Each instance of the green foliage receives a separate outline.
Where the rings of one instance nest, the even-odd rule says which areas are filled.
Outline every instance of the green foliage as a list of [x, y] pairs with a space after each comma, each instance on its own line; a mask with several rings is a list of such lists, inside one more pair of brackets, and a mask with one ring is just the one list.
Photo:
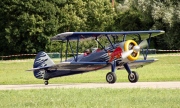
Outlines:
[[[49, 40], [49, 38], [59, 33], [69, 31], [98, 31], [111, 30], [111, 26], [113, 23], [113, 17], [114, 12], [111, 7], [111, 3], [107, 0], [96, 1], [96, 0], [92, 1], [82, 0], [63, 0], [59, 1], [57, 0], [49, 1], [43, 0], [39, 0], [21, 1], [17, 0], [15, 1], [3, 1], [1, 4], [0, 13], [5, 15], [0, 17], [1, 21], [0, 24], [1, 26], [0, 41], [5, 44], [0, 45], [1, 50], [1, 54], [5, 55], [17, 53], [36, 53], [42, 50], [49, 51], [55, 51], [59, 50], [58, 48], [59, 44], [52, 48], [52, 46]], [[6, 19], [5, 23], [2, 21]], [[65, 50], [65, 44], [63, 48]], [[86, 48], [81, 48], [84, 49]]]
[[[144, 16], [145, 15], [148, 17], [142, 17], [143, 19], [143, 25], [144, 25], [148, 24], [147, 28], [155, 30], [156, 29], [165, 30], [166, 34], [163, 36], [159, 38], [158, 36], [156, 39], [156, 45], [159, 46], [155, 48], [164, 49], [179, 49], [180, 45], [178, 41], [177, 43], [177, 39], [179, 38], [179, 29], [177, 25], [179, 24], [178, 22], [180, 21], [179, 12], [179, 7], [180, 2], [176, 0], [164, 0], [156, 1], [152, 0], [146, 1], [139, 0], [135, 0], [130, 2], [132, 7], [134, 8]], [[145, 23], [146, 22], [148, 23]]]
[[86, 17], [85, 13], [86, 9], [86, 2], [84, 2], [81, 0], [68, 0], [66, 4], [62, 7], [60, 7], [61, 13], [60, 23], [59, 32], [74, 31], [85, 31], [82, 29], [84, 29], [86, 25], [85, 26]]
[[[162, 40], [157, 38], [156, 44], [160, 47], [157, 48], [168, 49], [179, 49], [180, 44], [177, 40], [179, 39], [179, 23], [180, 19], [179, 14], [179, 4], [180, 4], [178, 0], [166, 1], [162, 0], [158, 1], [151, 0], [147, 1], [137, 0], [115, 0], [115, 6], [116, 7], [112, 8], [112, 0], [53, 0], [49, 1], [45, 0], [3, 0], [0, 5], [0, 43], [1, 41], [0, 47], [1, 51], [0, 52], [1, 55], [6, 55], [20, 53], [36, 53], [42, 50], [50, 52], [53, 51], [59, 51], [59, 43], [55, 45], [51, 45], [49, 38], [59, 33], [70, 31], [70, 32], [79, 31], [117, 31], [134, 30], [138, 30], [161, 29], [166, 31], [166, 35], [162, 37]], [[87, 47], [90, 47], [94, 45], [92, 41], [88, 43], [81, 43], [86, 46], [79, 49], [81, 51]], [[66, 46], [64, 44], [63, 48], [64, 50]], [[164, 48], [163, 45], [169, 46]], [[104, 39], [102, 42], [106, 43]]]
[[1, 4], [0, 13], [4, 15], [0, 18], [5, 20], [5, 22], [1, 22], [1, 28], [2, 32], [1, 33], [1, 38], [3, 35], [3, 40], [0, 41], [5, 42], [6, 46], [6, 47], [2, 46], [2, 50], [8, 54], [19, 53], [35, 53], [42, 50], [46, 50], [49, 42], [49, 38], [48, 37], [56, 34], [59, 26], [58, 24], [59, 22], [57, 18], [57, 17], [59, 13], [59, 8], [54, 4], [45, 0], [41, 0], [41, 1], [37, 0], [23, 1], [15, 0], [17, 1], [2, 1]]
[[115, 21], [119, 22], [115, 24], [119, 24], [116, 26], [118, 27], [117, 30], [130, 31], [134, 31], [143, 29], [142, 28], [142, 24], [138, 13], [134, 12], [126, 11], [128, 12], [122, 13], [124, 14], [119, 14], [119, 16], [117, 20]]
[[112, 27], [114, 23], [114, 20], [113, 20], [115, 13], [112, 8], [112, 6], [110, 2], [108, 1], [110, 0], [90, 0], [92, 1], [88, 1], [88, 3], [86, 7], [87, 7], [87, 21], [86, 23], [87, 27], [87, 31], [110, 31], [113, 30], [109, 27]]

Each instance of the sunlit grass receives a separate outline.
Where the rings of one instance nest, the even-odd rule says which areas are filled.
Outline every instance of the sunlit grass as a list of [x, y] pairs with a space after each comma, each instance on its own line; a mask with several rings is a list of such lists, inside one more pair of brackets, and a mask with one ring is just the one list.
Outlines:
[[[72, 88], [68, 89], [62, 88], [58, 88], [54, 89], [50, 89], [28, 90], [1, 90], [0, 93], [1, 100], [0, 105], [1, 108], [170, 108], [168, 107], [175, 108], [180, 108], [180, 98], [178, 94], [180, 94], [180, 89], [148, 89], [143, 88], [115, 89], [105, 88], [87, 89], [83, 88], [83, 89]], [[180, 79], [179, 71], [180, 65], [180, 56], [158, 56], [158, 55], [154, 57], [160, 60], [156, 62], [138, 69], [132, 69], [139, 73], [139, 81], [179, 81]], [[32, 68], [33, 60], [28, 60], [24, 61], [0, 61], [0, 84], [37, 84], [37, 83], [41, 84], [44, 82], [35, 78], [34, 77], [32, 72], [26, 72], [25, 70]], [[49, 83], [77, 83], [106, 82], [105, 77], [107, 72], [111, 70], [101, 70], [99, 71], [91, 72], [89, 73], [58, 78], [50, 79]], [[118, 78], [117, 82], [128, 82], [127, 73], [124, 69], [123, 71], [116, 71], [117, 76]], [[56, 64], [59, 60], [55, 60]]]
[[134, 89], [109, 89], [105, 88], [91, 89], [78, 89], [73, 88], [69, 89], [53, 89], [31, 90], [14, 90], [0, 91], [1, 102], [0, 105], [1, 108], [179, 108], [180, 106], [180, 98], [178, 94], [180, 94], [180, 90], [178, 89], [142, 89], [138, 88]]
[[[180, 79], [179, 71], [180, 65], [180, 56], [164, 56], [154, 55], [156, 56], [152, 58], [156, 58], [160, 60], [159, 61], [143, 67], [144, 68], [133, 69], [133, 70], [138, 72], [139, 76], [139, 80], [140, 82], [145, 81], [179, 81]], [[0, 61], [0, 73], [1, 77], [0, 80], [0, 84], [38, 84], [36, 83], [42, 84], [43, 82], [43, 80], [36, 79], [33, 74], [33, 72], [28, 72], [24, 70], [31, 69], [33, 64], [33, 60], [26, 60], [24, 61]], [[49, 83], [80, 83], [102, 82], [106, 82], [105, 77], [107, 72], [110, 72], [110, 70], [98, 70], [100, 71], [96, 71], [88, 73], [70, 76], [62, 77], [58, 78], [50, 79]], [[127, 75], [128, 75], [126, 71], [124, 70], [120, 70], [122, 71], [116, 71], [117, 77], [117, 82], [128, 82]], [[56, 63], [60, 61], [59, 60], [55, 60]]]

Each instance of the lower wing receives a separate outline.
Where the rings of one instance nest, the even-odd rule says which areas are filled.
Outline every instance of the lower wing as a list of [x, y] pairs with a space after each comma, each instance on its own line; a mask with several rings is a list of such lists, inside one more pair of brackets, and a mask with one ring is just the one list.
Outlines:
[[[154, 62], [159, 60], [157, 59], [153, 59], [151, 60], [137, 60], [133, 62], [129, 63], [128, 64], [130, 68], [139, 68]], [[117, 69], [118, 70], [124, 69], [124, 66], [122, 65], [120, 66], [118, 66]]]

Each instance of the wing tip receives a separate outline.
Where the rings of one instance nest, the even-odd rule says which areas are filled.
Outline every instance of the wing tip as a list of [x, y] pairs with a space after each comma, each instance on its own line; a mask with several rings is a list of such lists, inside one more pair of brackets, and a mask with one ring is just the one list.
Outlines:
[[160, 59], [154, 59], [154, 61], [158, 61]]
[[164, 33], [166, 32], [162, 30], [159, 32]]
[[33, 68], [31, 69], [25, 71], [30, 71], [39, 70], [41, 68]]

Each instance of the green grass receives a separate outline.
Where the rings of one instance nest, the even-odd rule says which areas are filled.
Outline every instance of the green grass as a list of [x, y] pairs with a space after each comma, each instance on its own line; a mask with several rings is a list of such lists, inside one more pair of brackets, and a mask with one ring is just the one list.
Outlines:
[[[132, 69], [138, 72], [139, 76], [139, 80], [140, 82], [147, 81], [179, 81], [180, 79], [179, 71], [180, 67], [180, 56], [169, 56], [157, 55], [155, 58], [159, 59], [159, 61], [143, 67], [144, 68]], [[26, 70], [32, 68], [33, 62], [33, 60], [27, 60], [25, 61], [0, 61], [0, 84], [42, 84], [43, 82], [43, 80], [36, 79], [33, 75], [33, 72], [28, 72], [24, 70]], [[105, 77], [107, 72], [111, 71], [109, 70], [98, 70], [100, 71], [96, 71], [88, 73], [70, 76], [63, 77], [51, 79], [48, 81], [51, 83], [81, 83], [102, 82], [106, 82]], [[116, 71], [117, 77], [117, 82], [128, 82], [127, 76], [127, 72], [124, 70], [119, 70], [121, 71]], [[55, 60], [56, 63], [59, 61]]]
[[[58, 88], [54, 89], [49, 89], [27, 90], [0, 90], [0, 101], [1, 99], [0, 106], [2, 108], [171, 108], [180, 108], [180, 96], [179, 98], [180, 90], [178, 89], [157, 89], [139, 88], [119, 89], [101, 88], [91, 89], [87, 89], [83, 88], [83, 89], [72, 88], [68, 89], [62, 88]], [[180, 63], [180, 56], [162, 56], [157, 55], [156, 58], [160, 60], [142, 68], [136, 69], [132, 69], [139, 73], [139, 81], [179, 81], [180, 77], [179, 73]], [[32, 72], [26, 72], [25, 70], [32, 68], [33, 60], [27, 60], [19, 62], [11, 61], [0, 61], [0, 84], [36, 84], [38, 83], [43, 85], [43, 81], [35, 78], [34, 77]], [[105, 82], [105, 74], [111, 70], [99, 70], [101, 71], [92, 72], [84, 74], [76, 75], [65, 77], [51, 79], [49, 82], [52, 83], [80, 83], [84, 82], [88, 83], [95, 82]], [[117, 82], [128, 82], [127, 73], [124, 69], [123, 71], [117, 71], [117, 75], [118, 79]], [[55, 62], [59, 62], [56, 59]]]
[[138, 88], [134, 89], [109, 89], [105, 88], [91, 89], [77, 89], [74, 88], [70, 89], [53, 89], [31, 90], [14, 90], [0, 91], [1, 102], [0, 105], [1, 108], [179, 108], [180, 106], [180, 98], [178, 94], [180, 94], [180, 90], [178, 89], [142, 89]]

